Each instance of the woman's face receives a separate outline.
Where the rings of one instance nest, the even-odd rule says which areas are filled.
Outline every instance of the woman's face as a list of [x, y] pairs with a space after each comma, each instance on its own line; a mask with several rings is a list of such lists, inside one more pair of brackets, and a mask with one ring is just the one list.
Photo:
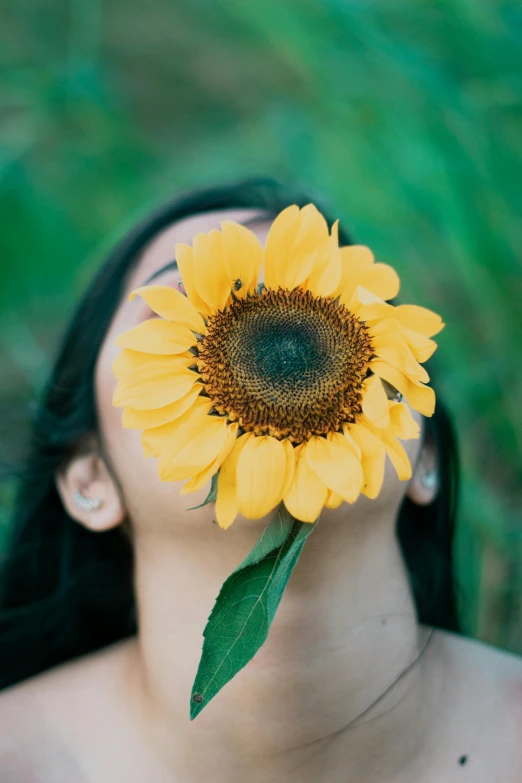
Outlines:
[[[121, 425], [122, 409], [111, 405], [116, 383], [112, 370], [112, 364], [120, 349], [114, 344], [118, 336], [139, 323], [155, 315], [139, 296], [128, 302], [128, 294], [134, 289], [146, 284], [154, 277], [154, 283], [176, 287], [180, 281], [180, 274], [172, 263], [174, 259], [174, 246], [179, 242], [190, 244], [197, 233], [220, 228], [220, 221], [226, 219], [247, 224], [264, 246], [271, 222], [257, 210], [221, 210], [187, 218], [167, 228], [150, 243], [130, 275], [124, 294], [106, 336], [98, 358], [95, 380], [95, 387], [101, 435], [105, 452], [122, 491], [124, 503], [136, 533], [143, 527], [150, 531], [167, 532], [175, 520], [176, 527], [208, 525], [214, 519], [214, 505], [210, 504], [196, 510], [189, 510], [202, 502], [209, 493], [209, 484], [196, 493], [182, 496], [179, 492], [183, 482], [173, 483], [164, 482], [159, 478], [155, 458], [144, 458], [140, 431], [125, 429]], [[335, 519], [360, 514], [364, 516], [380, 511], [397, 509], [408, 487], [408, 482], [398, 480], [395, 471], [387, 459], [384, 483], [378, 499], [370, 500], [361, 495], [352, 507], [344, 503], [336, 510], [325, 509], [322, 517]], [[419, 453], [420, 438], [402, 443], [414, 468]], [[238, 516], [228, 535], [239, 525], [266, 526], [266, 520], [248, 520]], [[412, 410], [413, 418], [420, 423], [423, 416]]]

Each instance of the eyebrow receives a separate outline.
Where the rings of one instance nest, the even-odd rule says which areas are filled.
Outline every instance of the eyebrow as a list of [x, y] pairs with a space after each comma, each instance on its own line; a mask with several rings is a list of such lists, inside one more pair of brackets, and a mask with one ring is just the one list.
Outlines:
[[142, 285], [147, 285], [155, 279], [164, 273], [168, 271], [174, 270], [178, 271], [178, 266], [176, 261], [172, 260], [162, 267], [157, 270], [142, 283]]
[[[173, 270], [178, 271], [178, 266], [176, 260], [172, 260], [157, 270], [140, 285], [144, 286], [149, 284], [158, 277], [166, 272]], [[241, 222], [241, 225], [247, 227], [259, 224], [267, 221], [273, 215], [269, 214], [265, 217], [264, 215], [253, 217]]]

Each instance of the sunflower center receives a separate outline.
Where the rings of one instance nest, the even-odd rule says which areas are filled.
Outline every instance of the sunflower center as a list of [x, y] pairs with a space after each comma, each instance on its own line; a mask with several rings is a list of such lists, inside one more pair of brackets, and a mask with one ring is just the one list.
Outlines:
[[313, 296], [312, 292], [300, 290], [265, 290], [259, 294], [236, 301], [225, 311], [211, 316], [207, 325], [208, 332], [199, 347], [198, 368], [216, 410], [239, 423], [244, 430], [281, 438], [287, 437], [295, 443], [301, 443], [313, 435], [338, 430], [343, 422], [353, 422], [361, 409], [360, 388], [372, 350], [368, 329], [343, 306], [335, 304], [334, 300]]
[[[281, 389], [295, 383], [302, 383], [304, 378], [314, 378], [320, 365], [324, 364], [327, 357], [321, 354], [321, 341], [315, 324], [311, 323], [308, 314], [296, 317], [296, 313], [289, 313], [286, 319], [276, 316], [280, 314], [273, 314], [273, 319], [264, 332], [259, 333], [254, 319], [247, 325], [243, 332], [244, 352], [249, 354], [255, 363], [259, 375], [265, 378], [267, 383]], [[244, 371], [251, 369], [247, 361]]]

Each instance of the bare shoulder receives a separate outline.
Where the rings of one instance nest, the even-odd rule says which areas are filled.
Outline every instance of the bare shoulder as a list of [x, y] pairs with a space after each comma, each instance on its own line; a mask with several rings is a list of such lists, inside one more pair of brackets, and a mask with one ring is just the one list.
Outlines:
[[493, 690], [498, 693], [505, 693], [506, 685], [514, 703], [522, 704], [522, 656], [494, 647], [489, 644], [458, 634], [436, 630], [436, 642], [449, 659], [454, 667], [461, 670], [469, 684], [483, 692]]
[[507, 783], [517, 783], [521, 779], [522, 761], [522, 657], [493, 647], [485, 643], [448, 632], [436, 631], [434, 640], [440, 667], [434, 683], [444, 694], [445, 709], [443, 714], [450, 742], [455, 749], [454, 756], [471, 773], [473, 768], [473, 781], [503, 780]]
[[110, 694], [115, 682], [114, 673], [126, 650], [128, 642], [122, 642], [100, 651], [61, 665], [0, 692], [0, 780], [16, 783], [85, 783], [88, 779], [78, 764], [75, 751], [76, 735], [82, 731], [79, 718], [92, 719], [95, 702], [99, 711], [100, 693], [104, 696], [103, 702], [110, 706]]

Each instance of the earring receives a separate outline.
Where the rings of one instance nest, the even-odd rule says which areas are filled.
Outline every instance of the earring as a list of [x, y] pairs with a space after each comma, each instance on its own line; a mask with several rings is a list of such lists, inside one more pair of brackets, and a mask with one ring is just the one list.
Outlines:
[[429, 490], [433, 490], [436, 486], [437, 482], [437, 476], [435, 471], [430, 471], [432, 472], [427, 473], [422, 476], [421, 482], [424, 487]]
[[80, 490], [76, 490], [74, 494], [74, 501], [82, 511], [90, 512], [98, 509], [102, 505], [102, 501], [98, 498], [86, 498]]

